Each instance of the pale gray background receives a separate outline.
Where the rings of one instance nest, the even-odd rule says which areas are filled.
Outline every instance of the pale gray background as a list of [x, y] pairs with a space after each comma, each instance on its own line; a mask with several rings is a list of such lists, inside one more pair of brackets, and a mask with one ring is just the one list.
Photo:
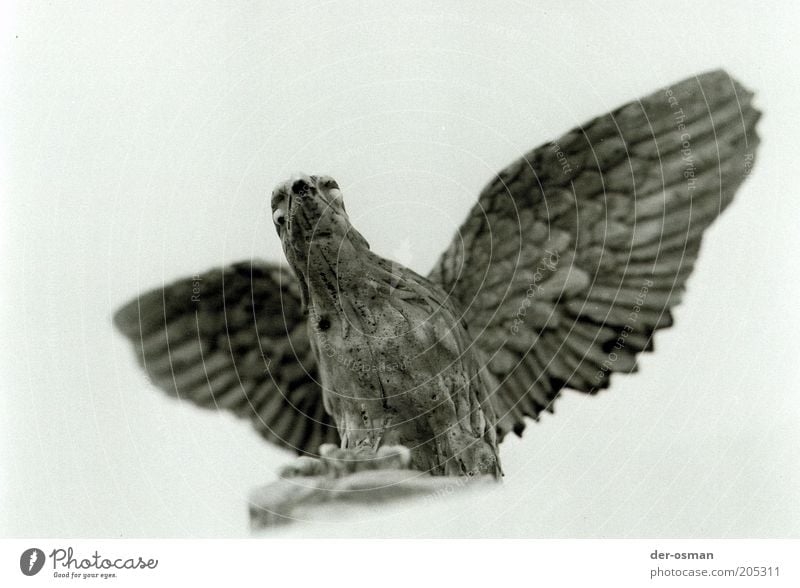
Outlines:
[[10, 536], [234, 536], [247, 534], [245, 500], [251, 488], [274, 479], [274, 470], [290, 456], [263, 443], [245, 422], [173, 402], [148, 385], [125, 342], [111, 329], [111, 311], [141, 289], [218, 264], [254, 257], [281, 258], [267, 210], [272, 186], [297, 170], [328, 173], [340, 180], [353, 221], [377, 251], [426, 273], [463, 218], [485, 180], [520, 153], [632, 98], [708, 68], [723, 66], [758, 93], [763, 141], [755, 171], [721, 221], [709, 233], [675, 327], [656, 337], [657, 353], [643, 358], [639, 375], [615, 378], [612, 390], [592, 399], [569, 392], [524, 438], [504, 443], [505, 486], [491, 495], [360, 513], [361, 518], [294, 526], [283, 535], [782, 537], [800, 535], [798, 332], [798, 134], [797, 13], [790, 1], [766, 10], [749, 2], [713, 8], [680, 1], [657, 7], [560, 2], [545, 9], [513, 1], [480, 8], [453, 3], [304, 2], [290, 7], [250, 2], [164, 2], [5, 3], [3, 11], [2, 210], [2, 460], [0, 534]]

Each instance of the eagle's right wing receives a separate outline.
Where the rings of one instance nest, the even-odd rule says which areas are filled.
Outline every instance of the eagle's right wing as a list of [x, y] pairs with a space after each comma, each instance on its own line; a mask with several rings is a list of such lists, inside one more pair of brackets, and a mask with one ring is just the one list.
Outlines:
[[524, 429], [524, 416], [536, 417], [541, 410], [549, 409], [562, 387], [590, 393], [608, 386], [610, 373], [632, 371], [638, 352], [651, 349], [654, 330], [672, 324], [671, 308], [677, 304], [695, 263], [704, 231], [728, 205], [753, 165], [758, 140], [754, 128], [760, 114], [751, 104], [752, 94], [721, 70], [679, 82], [598, 118], [532, 151], [506, 168], [482, 191], [479, 201], [430, 275], [459, 302], [476, 346], [486, 354], [488, 369], [500, 383], [493, 396], [500, 434]]
[[119, 310], [114, 317], [114, 324], [132, 343], [138, 360], [154, 384], [169, 394], [209, 409], [226, 409], [251, 420], [255, 427], [267, 440], [300, 453], [316, 455], [322, 443], [340, 444], [335, 424], [324, 408], [315, 359], [311, 351], [296, 278], [287, 268], [256, 261], [241, 263], [183, 279], [140, 295]]

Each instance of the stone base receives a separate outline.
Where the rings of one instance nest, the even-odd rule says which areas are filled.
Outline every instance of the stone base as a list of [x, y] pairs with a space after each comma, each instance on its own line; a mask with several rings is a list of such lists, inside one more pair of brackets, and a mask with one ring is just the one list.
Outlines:
[[497, 483], [491, 475], [472, 478], [461, 478], [436, 476], [404, 469], [364, 471], [338, 478], [324, 476], [283, 478], [257, 489], [251, 494], [249, 502], [250, 523], [253, 530], [260, 530], [289, 523], [298, 518], [308, 519], [313, 511], [325, 507], [330, 508], [336, 505], [345, 505], [386, 503], [406, 499], [448, 494], [459, 489]]

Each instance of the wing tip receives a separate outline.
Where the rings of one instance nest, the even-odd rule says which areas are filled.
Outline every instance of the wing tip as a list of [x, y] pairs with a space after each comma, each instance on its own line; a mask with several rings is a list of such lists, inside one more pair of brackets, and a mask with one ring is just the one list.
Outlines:
[[690, 95], [696, 92], [698, 88], [706, 95], [728, 98], [735, 98], [744, 106], [757, 110], [749, 104], [755, 93], [740, 82], [738, 78], [730, 74], [726, 69], [719, 67], [699, 73], [695, 75], [681, 80], [664, 87], [679, 95], [685, 92]]
[[139, 298], [135, 298], [122, 306], [115, 311], [111, 318], [111, 322], [118, 332], [128, 338], [138, 337], [141, 333], [140, 326], [140, 309]]

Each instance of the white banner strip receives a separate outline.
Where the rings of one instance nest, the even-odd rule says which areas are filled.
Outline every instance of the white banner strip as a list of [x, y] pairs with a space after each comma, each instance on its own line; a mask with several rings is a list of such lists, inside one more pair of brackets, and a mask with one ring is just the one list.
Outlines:
[[186, 586], [191, 584], [242, 586], [291, 586], [351, 587], [374, 583], [383, 586], [431, 586], [433, 582], [464, 583], [469, 586], [556, 586], [562, 585], [611, 586], [800, 586], [798, 563], [800, 540], [316, 540], [253, 539], [247, 540], [130, 540], [13, 539], [0, 541], [0, 586]]

